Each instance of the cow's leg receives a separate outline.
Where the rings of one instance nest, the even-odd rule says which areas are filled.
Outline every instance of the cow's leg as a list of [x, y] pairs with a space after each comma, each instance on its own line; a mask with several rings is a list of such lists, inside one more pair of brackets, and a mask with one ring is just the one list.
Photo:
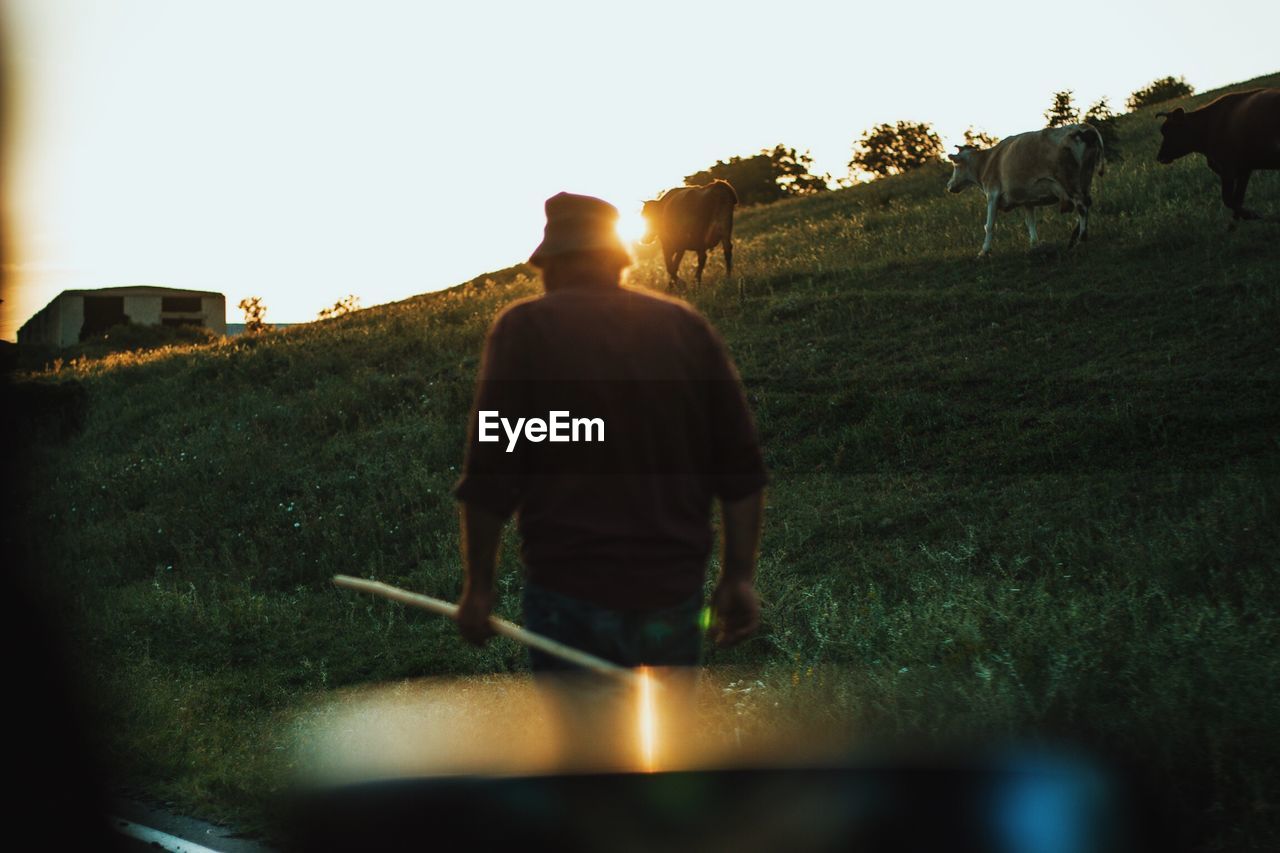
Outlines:
[[1024, 208], [1024, 219], [1028, 232], [1030, 245], [1034, 247], [1038, 243], [1038, 238], [1036, 216], [1036, 209], [1032, 206], [1028, 206]]
[[703, 272], [706, 264], [707, 256], [706, 248], [697, 250], [697, 258], [696, 281], [697, 286], [701, 287]]
[[683, 250], [677, 250], [672, 252], [667, 261], [667, 267], [670, 278], [669, 289], [675, 289], [680, 283], [678, 273], [685, 251]]
[[1239, 172], [1229, 169], [1224, 169], [1219, 172], [1222, 184], [1222, 198], [1224, 203], [1233, 213], [1233, 220], [1246, 220], [1259, 218], [1258, 214], [1243, 208], [1243, 199], [1251, 173], [1250, 169]]
[[1073, 206], [1077, 216], [1077, 221], [1070, 238], [1068, 248], [1073, 248], [1078, 242], [1087, 240], [1087, 229], [1089, 208], [1085, 202], [1077, 199], [1073, 201]]
[[664, 262], [669, 275], [668, 290], [674, 290], [678, 282], [678, 268], [683, 255], [683, 251], [664, 252]]
[[[1224, 170], [1219, 173], [1222, 187], [1221, 192], [1224, 205], [1234, 212], [1236, 208], [1235, 203], [1235, 175], [1233, 171]], [[1237, 213], [1234, 218], [1239, 218]]]
[[1234, 189], [1234, 204], [1231, 205], [1236, 219], [1255, 220], [1261, 218], [1259, 214], [1244, 207], [1244, 199], [1247, 186], [1251, 176], [1251, 170], [1246, 169], [1237, 174]]
[[999, 191], [989, 191], [987, 198], [987, 215], [984, 230], [985, 235], [983, 245], [979, 255], [980, 257], [989, 255], [993, 238], [999, 195]]
[[726, 278], [732, 277], [732, 261], [733, 249], [731, 239], [726, 237], [722, 242], [726, 272]]

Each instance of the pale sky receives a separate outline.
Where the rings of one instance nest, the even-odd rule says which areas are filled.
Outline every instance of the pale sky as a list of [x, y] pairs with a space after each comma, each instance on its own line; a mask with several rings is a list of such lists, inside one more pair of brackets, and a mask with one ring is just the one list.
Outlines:
[[450, 4], [383, 0], [6, 0], [3, 10], [12, 97], [5, 195], [9, 236], [0, 338], [13, 340], [20, 325], [63, 289], [152, 284], [224, 292], [230, 321], [241, 321], [240, 298], [262, 296], [270, 322], [302, 322], [350, 292], [368, 306], [448, 286], [525, 259], [541, 237], [544, 198], [563, 190], [599, 195], [615, 203], [634, 230], [641, 201], [716, 161], [779, 144], [812, 151], [818, 171], [845, 177], [853, 141], [867, 126], [900, 119], [928, 121], [951, 143], [971, 124], [1000, 136], [1039, 127], [1053, 91], [1071, 87], [1082, 106], [1106, 94], [1117, 109], [1131, 91], [1162, 75], [1183, 75], [1200, 91], [1279, 70], [1280, 4], [1219, 0], [1206, 15], [1204, 3], [1030, 2], [933, 3], [755, 2], [473, 2]]

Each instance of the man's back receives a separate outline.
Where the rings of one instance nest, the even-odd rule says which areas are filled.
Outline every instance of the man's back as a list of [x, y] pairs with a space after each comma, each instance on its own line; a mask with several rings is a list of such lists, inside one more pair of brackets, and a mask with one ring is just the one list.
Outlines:
[[712, 496], [733, 499], [759, 490], [765, 479], [754, 431], [735, 371], [718, 337], [704, 319], [684, 303], [625, 287], [564, 287], [508, 307], [495, 322], [487, 340], [476, 407], [514, 424], [521, 418], [549, 419], [552, 412], [568, 412], [567, 418], [602, 420], [603, 441], [537, 441], [498, 430], [501, 441], [480, 442], [478, 418], [473, 419], [465, 474], [457, 495], [503, 514], [518, 508], [523, 561], [534, 584], [615, 609], [646, 609], [671, 605], [700, 593], [711, 544], [709, 521]]

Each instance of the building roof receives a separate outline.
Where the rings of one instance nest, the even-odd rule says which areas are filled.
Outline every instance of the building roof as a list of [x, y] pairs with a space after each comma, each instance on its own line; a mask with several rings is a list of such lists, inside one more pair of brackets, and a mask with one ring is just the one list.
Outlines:
[[157, 295], [172, 294], [194, 295], [226, 298], [223, 293], [182, 288], [147, 285], [121, 285], [106, 288], [86, 289], [73, 289], [62, 291], [53, 301], [68, 295], [123, 295], [127, 293], [136, 295], [153, 294]]

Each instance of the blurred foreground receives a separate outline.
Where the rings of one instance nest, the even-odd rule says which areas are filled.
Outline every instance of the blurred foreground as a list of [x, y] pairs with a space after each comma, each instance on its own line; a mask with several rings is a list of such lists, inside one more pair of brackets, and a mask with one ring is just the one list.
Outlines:
[[447, 837], [450, 847], [509, 845], [570, 851], [731, 851], [925, 850], [1068, 853], [1146, 848], [1135, 799], [1101, 764], [1065, 751], [998, 746], [924, 749], [906, 744], [858, 744], [789, 708], [753, 708], [750, 735], [743, 737], [742, 704], [719, 701], [725, 692], [749, 693], [753, 686], [705, 673], [658, 671], [639, 686], [582, 678], [539, 687], [526, 675], [474, 680], [418, 680], [347, 692], [303, 718], [298, 733], [299, 782], [288, 805], [294, 849], [383, 849], [430, 845]]

